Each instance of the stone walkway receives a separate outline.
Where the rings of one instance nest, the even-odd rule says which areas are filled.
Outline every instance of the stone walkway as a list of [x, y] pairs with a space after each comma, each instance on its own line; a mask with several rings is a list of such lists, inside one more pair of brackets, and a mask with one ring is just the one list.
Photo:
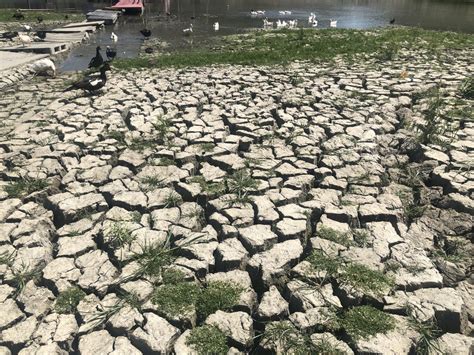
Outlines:
[[[434, 346], [449, 353], [469, 354], [474, 316], [471, 266], [473, 211], [474, 123], [461, 114], [453, 119], [459, 124], [448, 152], [435, 144], [419, 145], [409, 123], [420, 123], [428, 103], [416, 95], [438, 84], [449, 103], [454, 101], [460, 81], [473, 69], [472, 51], [441, 62], [416, 56], [387, 63], [367, 62], [324, 66], [296, 63], [286, 67], [226, 67], [173, 70], [113, 72], [103, 94], [87, 97], [78, 92], [60, 93], [66, 85], [63, 78], [26, 81], [5, 90], [0, 99], [0, 188], [0, 285], [0, 344], [2, 353], [53, 354], [76, 352], [83, 354], [195, 353], [185, 341], [194, 325], [214, 324], [225, 333], [233, 354], [267, 350], [284, 353], [286, 345], [264, 340], [257, 336], [276, 322], [285, 321], [316, 344], [322, 337], [342, 353], [408, 354], [420, 340], [419, 328], [408, 324], [432, 321], [441, 330]], [[184, 278], [205, 288], [217, 281], [234, 283], [243, 288], [235, 304], [201, 319], [195, 309], [176, 316], [157, 305], [153, 295], [164, 283], [160, 268], [178, 270]], [[333, 331], [323, 315], [328, 308], [343, 312], [367, 304], [395, 318], [396, 328], [363, 339], [346, 328]], [[155, 273], [142, 270], [145, 248], [169, 242], [174, 250]], [[372, 280], [358, 281], [346, 277], [350, 266], [360, 268], [357, 275], [377, 275], [391, 282], [389, 286], [371, 290]], [[347, 271], [332, 272], [313, 260], [320, 255], [337, 261]], [[67, 311], [58, 303], [61, 295], [73, 289], [81, 296]]]

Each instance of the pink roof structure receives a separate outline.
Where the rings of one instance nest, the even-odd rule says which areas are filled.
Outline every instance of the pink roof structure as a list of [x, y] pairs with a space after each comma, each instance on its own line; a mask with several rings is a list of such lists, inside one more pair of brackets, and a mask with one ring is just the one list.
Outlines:
[[119, 0], [116, 4], [111, 7], [111, 8], [120, 10], [124, 9], [125, 10], [140, 10], [144, 8], [144, 5], [142, 0]]

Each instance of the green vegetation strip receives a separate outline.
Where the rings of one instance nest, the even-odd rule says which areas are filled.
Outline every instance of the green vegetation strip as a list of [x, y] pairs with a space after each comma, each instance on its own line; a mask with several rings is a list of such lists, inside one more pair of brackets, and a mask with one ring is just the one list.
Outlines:
[[328, 61], [338, 56], [343, 56], [349, 59], [357, 55], [364, 54], [374, 55], [382, 61], [392, 59], [398, 52], [400, 48], [417, 49], [427, 50], [431, 53], [436, 54], [448, 49], [474, 49], [474, 35], [450, 32], [429, 31], [417, 28], [390, 28], [392, 29], [366, 30], [332, 29], [322, 30], [303, 29], [297, 30], [257, 31], [249, 34], [229, 36], [222, 38], [218, 48], [201, 48], [197, 50], [171, 53], [149, 58], [141, 57], [130, 59], [120, 59], [114, 62], [114, 66], [120, 69], [174, 67], [190, 67], [220, 64], [262, 65], [287, 63], [296, 60], [321, 61]]
[[[65, 21], [66, 19], [69, 21], [84, 20], [84, 15], [75, 13], [70, 13], [50, 11], [22, 11], [21, 13], [25, 17], [19, 22], [31, 24], [37, 22], [37, 18], [40, 17], [45, 21]], [[18, 11], [15, 9], [2, 9], [0, 12], [0, 22], [18, 22], [20, 21], [12, 16]]]

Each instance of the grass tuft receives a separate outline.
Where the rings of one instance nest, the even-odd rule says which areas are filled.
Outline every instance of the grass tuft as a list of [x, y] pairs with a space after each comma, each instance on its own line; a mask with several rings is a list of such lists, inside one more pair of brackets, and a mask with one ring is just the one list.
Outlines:
[[4, 191], [7, 193], [10, 198], [20, 198], [24, 196], [28, 195], [34, 192], [42, 190], [48, 187], [49, 185], [48, 181], [44, 179], [37, 179], [23, 178], [19, 180], [11, 183], [3, 187]]
[[472, 76], [464, 79], [461, 83], [459, 88], [459, 92], [460, 96], [466, 99], [474, 99], [474, 76]]
[[218, 354], [225, 354], [229, 351], [229, 347], [226, 341], [226, 336], [220, 329], [215, 326], [209, 325], [205, 325], [193, 329], [190, 333], [186, 340], [186, 344], [196, 351], [199, 355]]
[[57, 298], [54, 307], [57, 312], [60, 313], [75, 314], [77, 307], [80, 302], [86, 295], [84, 291], [77, 287], [71, 287], [66, 290], [60, 293]]
[[366, 339], [377, 334], [382, 333], [384, 334], [394, 329], [395, 329], [395, 322], [393, 317], [371, 306], [358, 306], [350, 309], [341, 316], [341, 326], [352, 339], [356, 341], [359, 339]]
[[218, 310], [229, 310], [236, 304], [243, 290], [241, 286], [229, 282], [213, 281], [208, 284], [201, 292], [196, 305], [198, 314], [201, 319], [205, 319], [209, 315], [214, 313]]

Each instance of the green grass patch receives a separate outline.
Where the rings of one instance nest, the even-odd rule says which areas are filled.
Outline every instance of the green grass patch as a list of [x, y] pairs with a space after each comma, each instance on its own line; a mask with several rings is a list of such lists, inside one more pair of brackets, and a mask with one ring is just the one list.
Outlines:
[[335, 257], [329, 256], [320, 250], [316, 250], [311, 253], [307, 259], [314, 271], [320, 272], [325, 271], [327, 274], [326, 278], [332, 278], [338, 281], [338, 283], [365, 295], [382, 296], [393, 287], [393, 280], [382, 272], [369, 269], [364, 265], [357, 263], [345, 261], [339, 256]]
[[356, 55], [371, 54], [384, 61], [393, 59], [399, 49], [403, 48], [427, 50], [431, 53], [436, 54], [446, 49], [459, 49], [472, 48], [474, 41], [473, 35], [451, 32], [430, 31], [417, 28], [387, 28], [389, 29], [369, 30], [331, 29], [322, 30], [304, 29], [297, 31], [287, 30], [265, 31], [259, 31], [247, 34], [229, 36], [222, 39], [217, 50], [206, 48], [183, 52], [174, 52], [150, 58], [119, 59], [114, 62], [114, 66], [120, 69], [127, 70], [133, 68], [188, 67], [222, 64], [257, 65], [284, 64], [296, 60], [321, 61], [331, 61], [337, 56], [342, 56], [352, 60]]
[[57, 298], [54, 306], [55, 310], [59, 313], [65, 313], [72, 314], [76, 312], [77, 307], [80, 302], [86, 295], [84, 291], [77, 287], [71, 287], [66, 290], [60, 293]]
[[381, 272], [370, 269], [364, 265], [355, 263], [348, 263], [343, 269], [343, 271], [338, 279], [339, 282], [365, 294], [373, 294], [377, 296], [383, 296], [386, 292], [392, 288], [394, 284], [393, 280]]
[[186, 282], [180, 282], [173, 284], [165, 284], [157, 288], [154, 292], [151, 299], [152, 303], [159, 307], [159, 311], [172, 316], [175, 316], [192, 311], [199, 296], [200, 290], [199, 286], [194, 283]]
[[196, 305], [198, 314], [201, 319], [205, 319], [209, 315], [214, 313], [218, 310], [230, 310], [237, 302], [243, 290], [240, 286], [230, 282], [212, 281], [201, 291]]
[[395, 329], [395, 321], [393, 317], [371, 306], [358, 306], [350, 309], [341, 316], [340, 322], [342, 327], [345, 331], [353, 340], [366, 339], [377, 334], [382, 333], [384, 334], [394, 329]]
[[226, 336], [220, 329], [215, 326], [209, 325], [205, 325], [193, 329], [190, 333], [186, 340], [186, 344], [196, 351], [199, 355], [220, 354], [226, 354], [229, 350], [229, 346], [227, 345]]
[[4, 191], [7, 193], [10, 198], [20, 198], [28, 195], [34, 192], [42, 190], [48, 187], [49, 185], [48, 181], [44, 179], [38, 179], [22, 178], [3, 187]]
[[[42, 17], [44, 21], [81, 21], [85, 19], [84, 15], [76, 13], [57, 12], [51, 11], [22, 11], [24, 19], [19, 20], [23, 23], [28, 23], [32, 24], [37, 23], [37, 18]], [[0, 12], [0, 22], [17, 22], [19, 21], [12, 16], [18, 11], [15, 9], [2, 9]]]

